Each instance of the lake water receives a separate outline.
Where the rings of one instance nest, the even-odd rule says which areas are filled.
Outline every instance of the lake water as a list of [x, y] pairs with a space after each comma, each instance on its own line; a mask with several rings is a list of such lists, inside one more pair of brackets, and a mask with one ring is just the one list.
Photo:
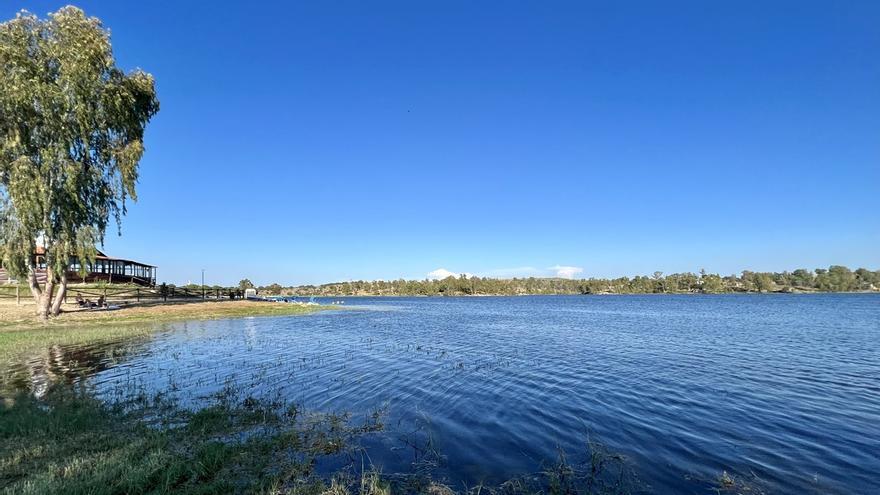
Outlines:
[[365, 413], [387, 405], [389, 431], [365, 442], [370, 458], [387, 473], [407, 470], [415, 459], [408, 438], [430, 439], [442, 458], [437, 473], [456, 489], [538, 471], [556, 458], [559, 447], [576, 459], [588, 439], [624, 456], [640, 491], [648, 493], [709, 493], [723, 471], [769, 493], [880, 493], [880, 295], [579, 296], [448, 298], [348, 298], [345, 306], [359, 308], [302, 317], [261, 318], [168, 324], [154, 337], [129, 346], [123, 355], [102, 349], [67, 349], [86, 354], [78, 361], [99, 390], [136, 382], [151, 390], [170, 389], [193, 402], [231, 383], [262, 395], [278, 394], [316, 410]]

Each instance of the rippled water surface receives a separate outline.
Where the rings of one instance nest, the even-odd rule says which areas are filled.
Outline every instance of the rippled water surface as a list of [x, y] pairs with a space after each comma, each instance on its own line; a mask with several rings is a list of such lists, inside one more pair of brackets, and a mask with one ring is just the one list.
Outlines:
[[[718, 296], [568, 296], [497, 298], [351, 298], [345, 306], [359, 308], [307, 316], [164, 324], [154, 337], [120, 347], [55, 349], [83, 370], [100, 391], [131, 383], [149, 390], [171, 390], [192, 403], [231, 385], [249, 388], [254, 394], [279, 395], [318, 410], [365, 413], [387, 404], [392, 427], [383, 437], [367, 445], [372, 460], [386, 472], [404, 470], [413, 462], [406, 446], [407, 432], [417, 431], [431, 439], [444, 460], [440, 473], [455, 487], [494, 482], [537, 470], [557, 456], [557, 446], [576, 455], [590, 439], [627, 458], [642, 491], [656, 493], [712, 493], [712, 484], [724, 470], [770, 493], [880, 493], [880, 297], [873, 295], [726, 295]], [[39, 366], [32, 364], [5, 372], [23, 374], [22, 384], [40, 387]]]

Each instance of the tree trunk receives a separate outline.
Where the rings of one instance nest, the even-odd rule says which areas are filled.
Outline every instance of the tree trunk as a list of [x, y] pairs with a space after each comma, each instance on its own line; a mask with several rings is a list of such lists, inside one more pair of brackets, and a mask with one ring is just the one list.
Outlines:
[[47, 276], [45, 288], [41, 288], [37, 279], [35, 264], [28, 265], [28, 284], [36, 304], [36, 309], [35, 314], [40, 320], [44, 321], [48, 320], [49, 308], [53, 286], [47, 270]]
[[54, 275], [47, 265], [46, 276], [46, 283], [38, 300], [37, 305], [37, 315], [40, 320], [44, 321], [48, 320], [50, 312], [53, 295], [54, 293], [55, 279]]
[[61, 312], [61, 306], [64, 300], [66, 294], [67, 284], [67, 276], [65, 271], [60, 278], [60, 284], [51, 306], [51, 315], [54, 317], [58, 316]]
[[28, 266], [28, 283], [33, 297], [36, 304], [38, 304], [42, 296], [42, 291], [37, 280], [36, 275], [36, 271], [35, 266], [32, 264]]

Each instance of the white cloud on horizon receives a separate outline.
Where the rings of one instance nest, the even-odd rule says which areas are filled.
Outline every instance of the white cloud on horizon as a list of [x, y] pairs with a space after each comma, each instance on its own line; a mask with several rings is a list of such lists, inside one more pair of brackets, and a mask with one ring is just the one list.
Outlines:
[[582, 267], [556, 265], [548, 269], [555, 272], [555, 276], [560, 278], [571, 279], [575, 278], [576, 275], [581, 273], [584, 271]]
[[457, 277], [457, 274], [448, 270], [444, 268], [439, 268], [433, 271], [432, 271], [427, 274], [427, 278], [437, 280], [446, 278], [450, 276]]

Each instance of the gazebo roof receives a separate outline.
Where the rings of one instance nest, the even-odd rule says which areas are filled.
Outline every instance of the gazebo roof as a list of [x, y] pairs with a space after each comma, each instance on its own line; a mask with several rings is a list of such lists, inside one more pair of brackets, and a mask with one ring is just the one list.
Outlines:
[[[128, 259], [111, 257], [108, 256], [101, 251], [96, 249], [96, 260], [116, 261], [148, 267], [156, 268], [156, 266], [141, 262]], [[35, 255], [45, 255], [45, 249], [41, 246], [37, 246]]]

